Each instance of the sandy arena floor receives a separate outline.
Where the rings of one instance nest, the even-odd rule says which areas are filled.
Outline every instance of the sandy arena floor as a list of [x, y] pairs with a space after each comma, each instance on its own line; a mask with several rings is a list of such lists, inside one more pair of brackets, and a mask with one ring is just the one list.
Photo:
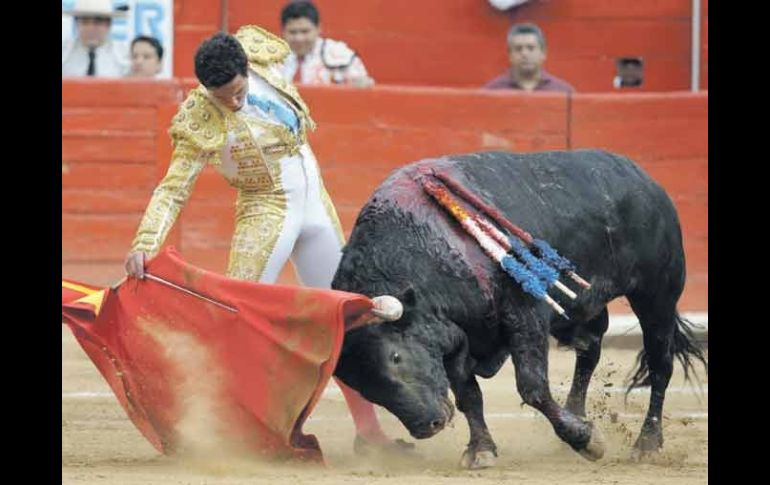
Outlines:
[[[664, 409], [664, 451], [640, 464], [630, 461], [631, 445], [639, 430], [649, 397], [648, 390], [632, 393], [624, 407], [621, 383], [634, 363], [636, 351], [605, 348], [588, 397], [589, 412], [608, 440], [605, 458], [595, 463], [584, 460], [556, 437], [548, 421], [529, 407], [521, 407], [510, 362], [491, 380], [479, 380], [484, 394], [487, 422], [499, 449], [497, 468], [480, 471], [465, 471], [457, 466], [468, 437], [467, 423], [459, 412], [452, 426], [431, 439], [417, 442], [418, 460], [364, 459], [352, 453], [353, 425], [340, 392], [332, 383], [304, 428], [319, 437], [328, 467], [271, 465], [214, 456], [182, 459], [160, 456], [133, 426], [99, 374], [75, 341], [67, 327], [62, 328], [62, 484], [158, 485], [175, 484], [215, 485], [266, 484], [274, 485], [385, 484], [471, 484], [484, 485], [511, 483], [532, 485], [549, 484], [629, 484], [679, 485], [708, 483], [708, 379], [700, 368], [702, 391], [684, 381], [680, 366], [677, 362]], [[575, 355], [570, 351], [553, 349], [551, 353], [550, 371], [553, 394], [563, 402], [570, 382]], [[414, 442], [400, 423], [384, 409], [377, 410], [388, 434]]]

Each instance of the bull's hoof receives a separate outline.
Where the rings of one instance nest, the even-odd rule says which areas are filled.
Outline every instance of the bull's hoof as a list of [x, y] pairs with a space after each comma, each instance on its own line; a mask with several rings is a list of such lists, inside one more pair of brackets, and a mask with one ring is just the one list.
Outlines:
[[631, 453], [630, 459], [635, 462], [639, 462], [658, 453], [662, 448], [662, 438], [656, 435], [646, 436], [643, 435], [637, 440]]
[[591, 437], [586, 447], [578, 451], [580, 455], [590, 461], [595, 461], [601, 459], [605, 453], [606, 445], [606, 440], [597, 426], [593, 426], [591, 432]]
[[659, 449], [647, 450], [643, 450], [639, 448], [633, 448], [629, 459], [633, 462], [639, 463], [655, 455], [660, 451]]
[[496, 456], [494, 452], [486, 450], [484, 451], [478, 451], [474, 452], [468, 449], [466, 449], [462, 456], [460, 464], [462, 468], [473, 470], [495, 467], [496, 462]]

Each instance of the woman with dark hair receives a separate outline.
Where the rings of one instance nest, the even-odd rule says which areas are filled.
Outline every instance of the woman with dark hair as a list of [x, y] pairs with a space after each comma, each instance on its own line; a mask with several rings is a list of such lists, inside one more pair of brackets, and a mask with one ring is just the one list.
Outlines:
[[[291, 259], [302, 285], [328, 289], [340, 260], [344, 238], [336, 212], [322, 181], [318, 164], [307, 140], [307, 130], [315, 127], [308, 108], [293, 85], [282, 77], [280, 66], [290, 48], [282, 39], [257, 26], [243, 26], [234, 37], [220, 32], [202, 43], [195, 55], [195, 73], [201, 84], [192, 90], [173, 119], [170, 131], [174, 149], [168, 172], [155, 190], [140, 225], [125, 263], [128, 276], [143, 278], [146, 259], [157, 253], [187, 200], [198, 176], [207, 164], [217, 169], [238, 192], [235, 210], [235, 230], [232, 238], [227, 273], [228, 277], [264, 283], [274, 283], [286, 262]], [[372, 404], [338, 380], [357, 427], [356, 450], [367, 446], [400, 448], [386, 437], [379, 424]]]

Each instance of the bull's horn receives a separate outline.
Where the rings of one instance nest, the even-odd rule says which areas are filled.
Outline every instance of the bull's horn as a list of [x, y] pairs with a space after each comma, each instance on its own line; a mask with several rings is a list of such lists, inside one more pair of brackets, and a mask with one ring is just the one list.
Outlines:
[[371, 298], [373, 308], [364, 313], [353, 320], [346, 322], [346, 331], [367, 325], [379, 324], [388, 321], [394, 321], [399, 319], [403, 313], [403, 305], [397, 298], [387, 295]]
[[371, 313], [385, 321], [395, 321], [401, 318], [403, 314], [403, 304], [396, 298], [389, 295], [383, 295], [372, 298], [373, 306]]

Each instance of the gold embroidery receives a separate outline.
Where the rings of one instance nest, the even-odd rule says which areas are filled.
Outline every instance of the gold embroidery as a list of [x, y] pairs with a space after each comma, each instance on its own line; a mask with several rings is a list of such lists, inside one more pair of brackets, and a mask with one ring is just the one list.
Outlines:
[[275, 180], [276, 188], [272, 193], [267, 194], [244, 191], [239, 192], [236, 204], [236, 225], [231, 244], [227, 273], [228, 277], [252, 281], [258, 281], [262, 275], [273, 252], [283, 229], [287, 211], [287, 198], [282, 188], [281, 178], [279, 174]]
[[263, 147], [264, 154], [272, 155], [283, 155], [289, 151], [289, 146], [283, 143], [278, 143]]
[[264, 65], [283, 61], [290, 54], [290, 49], [288, 45], [284, 40], [270, 32], [260, 27], [253, 25], [248, 25], [240, 28], [235, 35], [235, 36], [242, 46], [247, 55], [249, 62]]
[[[254, 191], [269, 191], [273, 186], [273, 180], [276, 174], [270, 167], [263, 150], [263, 146], [270, 143], [265, 143], [263, 134], [271, 125], [261, 120], [254, 119], [248, 116], [237, 116], [232, 120], [231, 127], [234, 133], [234, 142], [230, 148], [230, 156], [237, 165], [237, 176], [229, 180], [231, 185], [240, 189]], [[254, 125], [257, 129], [257, 137], [251, 130], [249, 125]]]
[[205, 165], [195, 154], [196, 149], [188, 144], [182, 144], [176, 146], [167, 174], [155, 190], [146, 209], [132, 244], [132, 251], [141, 251], [153, 257], [161, 247], [184, 205], [188, 199], [198, 176]]
[[[173, 118], [169, 133], [175, 148], [181, 145], [187, 145], [186, 151], [192, 151], [195, 156], [203, 154], [212, 165], [221, 164], [220, 153], [226, 142], [227, 132], [226, 128], [228, 120], [232, 115], [228, 110], [221, 108], [211, 101], [207, 95], [203, 86], [199, 86], [190, 92], [186, 101], [182, 103], [177, 113]], [[189, 152], [183, 155], [189, 158]]]

